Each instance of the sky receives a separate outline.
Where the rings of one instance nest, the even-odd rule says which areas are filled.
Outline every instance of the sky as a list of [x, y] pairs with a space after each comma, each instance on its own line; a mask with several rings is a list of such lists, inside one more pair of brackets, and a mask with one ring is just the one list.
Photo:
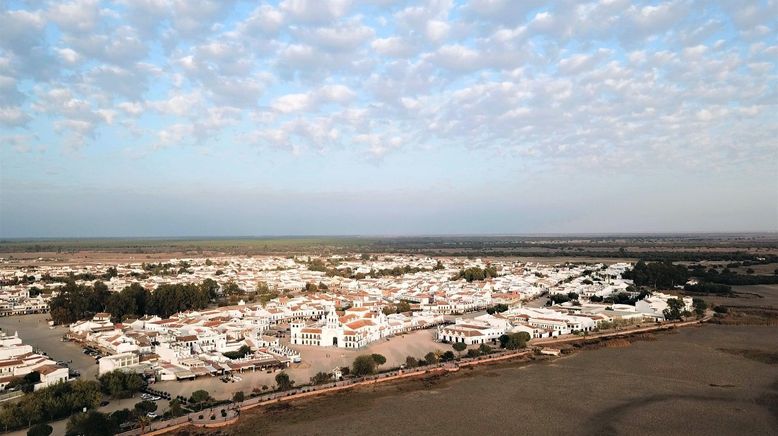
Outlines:
[[152, 0], [0, 1], [0, 238], [285, 235], [378, 235], [778, 231], [778, 0], [560, 1], [513, 0], [429, 1], [284, 0], [276, 2]]

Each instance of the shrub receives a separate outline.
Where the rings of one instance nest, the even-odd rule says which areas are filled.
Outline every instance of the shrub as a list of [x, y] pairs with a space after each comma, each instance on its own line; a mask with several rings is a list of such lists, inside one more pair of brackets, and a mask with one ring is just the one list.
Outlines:
[[49, 436], [53, 432], [53, 428], [49, 425], [45, 424], [36, 424], [31, 427], [27, 432], [27, 436]]
[[372, 355], [362, 355], [355, 358], [352, 365], [352, 374], [358, 377], [368, 375], [375, 373], [376, 363]]

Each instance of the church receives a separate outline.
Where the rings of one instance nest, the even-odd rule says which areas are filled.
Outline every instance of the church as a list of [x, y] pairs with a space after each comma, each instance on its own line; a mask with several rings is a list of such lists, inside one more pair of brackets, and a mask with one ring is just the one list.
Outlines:
[[321, 320], [311, 324], [303, 322], [296, 322], [291, 324], [291, 345], [300, 345], [329, 346], [344, 348], [359, 348], [365, 346], [369, 343], [394, 333], [390, 327], [386, 315], [380, 312], [375, 312], [365, 307], [354, 307], [346, 310], [340, 317], [334, 309], [330, 309], [325, 317]]

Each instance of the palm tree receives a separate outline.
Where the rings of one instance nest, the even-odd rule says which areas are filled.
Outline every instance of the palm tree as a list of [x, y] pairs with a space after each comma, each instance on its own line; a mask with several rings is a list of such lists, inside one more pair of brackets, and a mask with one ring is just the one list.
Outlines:
[[150, 423], [150, 419], [144, 414], [140, 414], [138, 418], [139, 425], [141, 426], [141, 434], [145, 433], [145, 429], [148, 424]]

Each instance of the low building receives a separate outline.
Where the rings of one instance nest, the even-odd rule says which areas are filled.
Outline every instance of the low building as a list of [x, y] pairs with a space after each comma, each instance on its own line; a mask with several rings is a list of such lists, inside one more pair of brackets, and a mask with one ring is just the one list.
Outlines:
[[98, 374], [101, 375], [115, 370], [131, 368], [131, 367], [139, 365], [140, 361], [138, 354], [128, 352], [104, 357], [100, 359], [98, 367]]

